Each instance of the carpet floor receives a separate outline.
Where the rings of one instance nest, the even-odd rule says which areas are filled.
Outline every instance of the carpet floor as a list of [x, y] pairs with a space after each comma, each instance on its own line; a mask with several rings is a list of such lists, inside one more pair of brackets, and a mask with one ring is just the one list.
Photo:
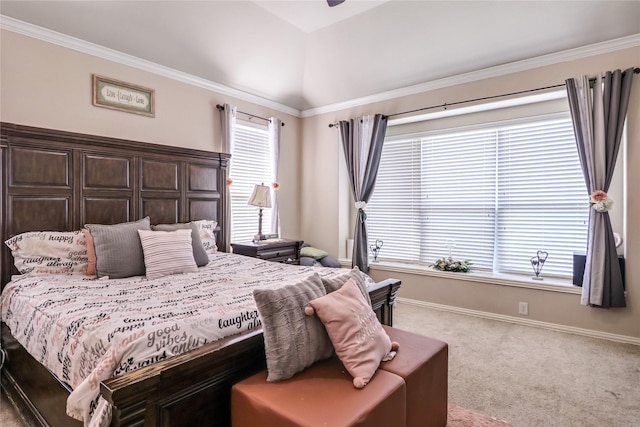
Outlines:
[[458, 406], [454, 404], [448, 404], [448, 412], [447, 427], [512, 427], [508, 422], [484, 415]]
[[507, 421], [516, 427], [640, 427], [640, 346], [615, 342], [443, 311], [406, 304], [397, 303], [394, 313], [394, 326], [403, 329], [443, 340], [449, 344], [449, 402], [471, 410]]

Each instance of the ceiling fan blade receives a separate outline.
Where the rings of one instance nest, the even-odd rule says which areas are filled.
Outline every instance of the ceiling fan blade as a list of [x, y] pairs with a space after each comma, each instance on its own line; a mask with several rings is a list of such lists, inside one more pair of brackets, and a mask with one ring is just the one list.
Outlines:
[[328, 5], [331, 7], [332, 7], [336, 6], [344, 2], [346, 0], [327, 0]]

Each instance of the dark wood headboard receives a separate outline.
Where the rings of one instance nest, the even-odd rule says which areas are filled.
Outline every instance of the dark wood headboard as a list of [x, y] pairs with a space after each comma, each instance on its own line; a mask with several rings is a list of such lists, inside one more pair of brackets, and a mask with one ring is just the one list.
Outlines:
[[4, 123], [0, 123], [0, 158], [2, 169], [0, 222], [1, 226], [1, 286], [5, 285], [16, 272], [10, 251], [3, 241], [21, 232], [45, 230], [62, 231], [80, 230], [86, 223], [112, 224], [131, 221], [149, 216], [152, 224], [184, 222], [201, 219], [209, 219], [218, 221], [217, 243], [220, 248], [226, 247], [225, 237], [221, 230], [226, 224], [226, 179], [229, 154], [190, 149]]

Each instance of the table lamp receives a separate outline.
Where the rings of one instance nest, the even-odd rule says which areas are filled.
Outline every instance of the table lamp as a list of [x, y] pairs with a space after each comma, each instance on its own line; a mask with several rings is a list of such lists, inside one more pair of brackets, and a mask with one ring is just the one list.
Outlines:
[[271, 208], [271, 194], [270, 187], [265, 185], [263, 183], [259, 184], [256, 184], [248, 202], [248, 205], [255, 206], [259, 208], [259, 226], [258, 233], [254, 237], [253, 242], [258, 242], [261, 240], [265, 240], [266, 238], [264, 234], [262, 234], [262, 218], [263, 214], [262, 212], [263, 208]]

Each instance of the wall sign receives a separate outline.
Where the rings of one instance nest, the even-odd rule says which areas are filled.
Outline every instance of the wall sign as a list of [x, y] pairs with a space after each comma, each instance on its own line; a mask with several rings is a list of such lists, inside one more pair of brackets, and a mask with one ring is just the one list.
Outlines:
[[154, 90], [140, 86], [100, 76], [93, 74], [93, 105], [100, 107], [133, 113], [151, 117], [155, 117], [154, 106]]

